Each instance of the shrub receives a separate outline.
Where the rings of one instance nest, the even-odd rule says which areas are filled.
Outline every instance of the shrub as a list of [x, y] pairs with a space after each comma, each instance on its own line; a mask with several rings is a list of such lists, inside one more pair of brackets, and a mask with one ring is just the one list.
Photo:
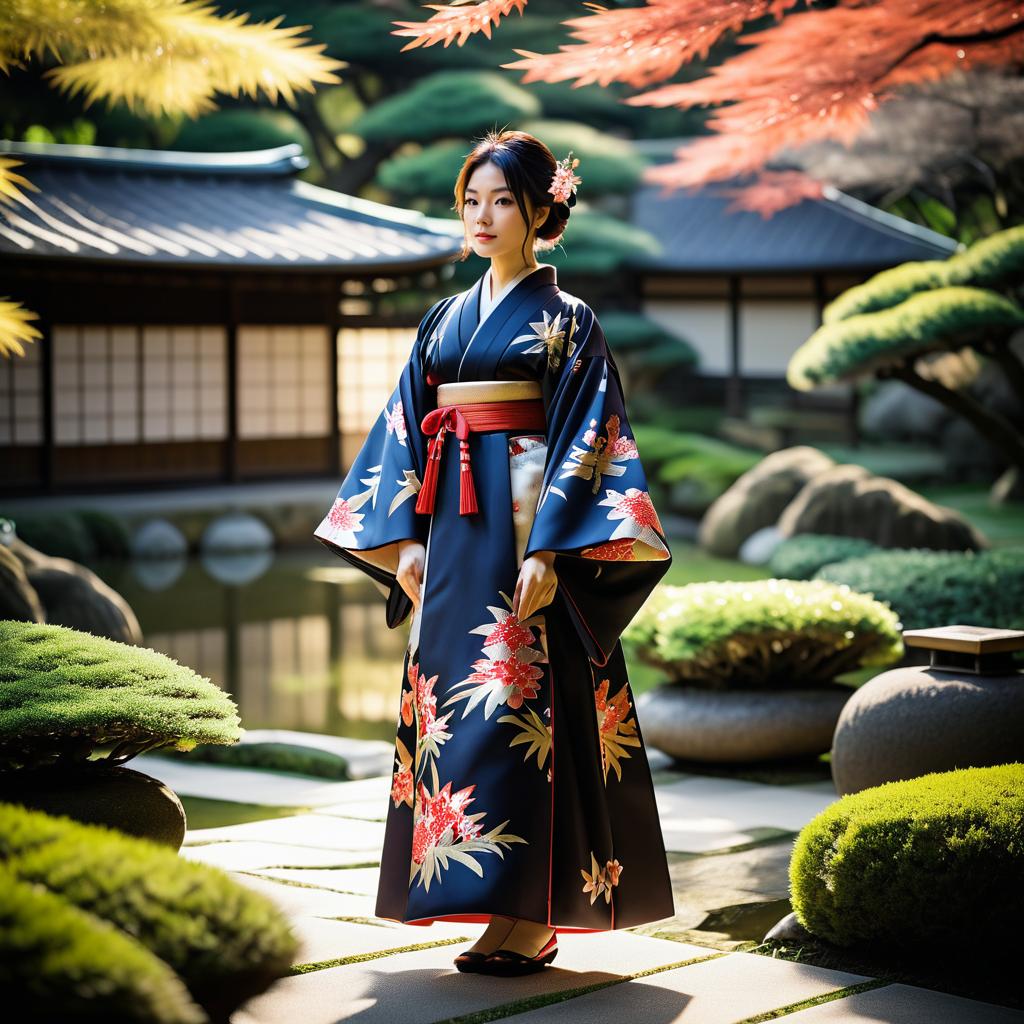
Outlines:
[[1009, 548], [985, 551], [939, 551], [913, 548], [881, 551], [823, 566], [815, 575], [815, 579], [844, 584], [887, 603], [898, 612], [906, 630], [958, 624], [971, 624], [1010, 629], [1024, 628], [1024, 548]]
[[288, 972], [298, 945], [288, 923], [269, 899], [240, 885], [219, 869], [181, 859], [175, 852], [143, 839], [132, 838], [100, 826], [83, 824], [13, 805], [0, 804], [0, 864], [21, 881], [38, 883], [67, 902], [114, 925], [135, 938], [177, 972], [195, 1000], [214, 1017], [223, 1016]]
[[241, 767], [261, 768], [294, 773], [320, 778], [345, 781], [349, 779], [348, 765], [345, 759], [328, 751], [306, 747], [296, 744], [265, 742], [237, 743], [231, 746], [215, 745], [200, 745], [187, 752], [169, 752], [187, 760]]
[[31, 547], [46, 555], [66, 558], [79, 563], [88, 562], [95, 559], [97, 553], [95, 541], [80, 516], [70, 511], [57, 512], [27, 512], [16, 515], [3, 513], [14, 522], [17, 536]]
[[101, 557], [116, 558], [127, 558], [131, 555], [129, 530], [123, 521], [118, 517], [102, 511], [91, 509], [81, 509], [76, 513], [91, 538], [96, 554]]
[[913, 943], [967, 950], [973, 942], [989, 948], [1003, 941], [1016, 944], [1024, 908], [1024, 763], [981, 768], [967, 768], [888, 783], [844, 796], [810, 821], [797, 836], [790, 864], [791, 901], [798, 920], [813, 933], [837, 945]]
[[143, 750], [173, 744], [185, 750], [199, 743], [233, 743], [240, 737], [236, 704], [219, 687], [163, 654], [56, 625], [0, 621], [0, 770], [86, 760], [99, 747], [110, 747], [105, 760], [120, 764]]
[[883, 604], [844, 585], [835, 586], [817, 581], [771, 580], [693, 583], [683, 586], [659, 585], [622, 637], [632, 656], [663, 671], [670, 680], [711, 689], [792, 689], [827, 684], [838, 675], [865, 666], [885, 666], [902, 655], [901, 627], [894, 612]]
[[0, 981], [7, 1006], [31, 1006], [33, 1022], [117, 1021], [129, 1024], [201, 1024], [209, 1018], [192, 1000], [184, 984], [165, 963], [116, 927], [72, 905], [42, 887], [21, 881], [0, 867]]
[[796, 579], [810, 579], [824, 565], [863, 555], [878, 550], [878, 545], [864, 538], [825, 534], [800, 534], [785, 540], [775, 549], [769, 561], [769, 569], [774, 576]]

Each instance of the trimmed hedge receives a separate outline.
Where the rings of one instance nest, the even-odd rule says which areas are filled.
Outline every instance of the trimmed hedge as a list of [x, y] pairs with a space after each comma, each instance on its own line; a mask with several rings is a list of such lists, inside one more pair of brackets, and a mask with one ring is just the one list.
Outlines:
[[88, 825], [7, 804], [0, 804], [0, 865], [23, 882], [37, 883], [79, 909], [104, 919], [135, 938], [178, 973], [194, 999], [214, 1017], [222, 1017], [288, 973], [299, 942], [271, 900], [239, 884], [219, 869], [182, 859], [174, 852], [146, 840], [131, 838], [101, 826]]
[[203, 1024], [209, 1019], [192, 1000], [184, 984], [165, 963], [116, 927], [72, 905], [40, 886], [18, 880], [8, 871], [0, 867], [0, 981], [7, 1006], [31, 1006], [31, 1021], [44, 1022], [116, 1021], [133, 1024]]
[[78, 563], [85, 563], [94, 560], [98, 553], [95, 539], [89, 528], [78, 513], [70, 511], [54, 512], [37, 512], [14, 514], [7, 512], [0, 513], [14, 522], [16, 535], [29, 546], [46, 555], [67, 558]]
[[240, 721], [234, 701], [217, 686], [166, 655], [61, 626], [0, 620], [0, 771], [87, 760], [97, 747], [112, 747], [107, 759], [119, 764], [143, 750], [174, 744], [185, 750], [199, 743], [233, 743], [240, 737]]
[[890, 946], [910, 944], [959, 949], [1019, 942], [1020, 923], [1024, 914], [1024, 764], [1016, 763], [992, 767], [959, 769], [886, 784], [844, 796], [810, 821], [797, 836], [789, 868], [794, 913], [806, 929], [835, 945], [846, 946], [868, 943]]
[[904, 652], [897, 614], [883, 604], [844, 585], [786, 579], [693, 583], [683, 586], [659, 585], [623, 634], [623, 643], [633, 657], [664, 672], [668, 680], [711, 689], [794, 689], [829, 684], [838, 675], [866, 666], [888, 666]]
[[165, 752], [187, 760], [241, 767], [261, 768], [341, 781], [349, 781], [348, 765], [345, 759], [328, 751], [293, 744], [269, 742], [254, 743], [239, 743], [231, 746], [213, 745], [200, 745], [187, 752], [171, 751]]
[[795, 579], [810, 579], [825, 565], [861, 556], [879, 549], [878, 545], [864, 538], [827, 534], [800, 534], [785, 540], [775, 549], [768, 563], [768, 567], [773, 576]]
[[33, 1021], [121, 1021], [130, 1024], [203, 1024], [209, 1019], [190, 997], [180, 979], [163, 961], [122, 931], [71, 904], [43, 888], [14, 878], [10, 872], [0, 867], [0, 981], [7, 1006], [31, 1006]]
[[1006, 548], [982, 551], [942, 551], [912, 548], [883, 550], [823, 566], [815, 575], [815, 579], [847, 585], [887, 603], [899, 613], [905, 630], [958, 624], [971, 624], [1010, 629], [1024, 629], [1024, 548]]

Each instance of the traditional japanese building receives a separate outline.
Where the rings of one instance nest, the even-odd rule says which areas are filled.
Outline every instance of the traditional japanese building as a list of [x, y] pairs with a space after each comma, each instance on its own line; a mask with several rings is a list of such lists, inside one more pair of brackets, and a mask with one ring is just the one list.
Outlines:
[[[912, 260], [945, 259], [958, 248], [955, 240], [878, 209], [829, 186], [820, 199], [806, 199], [766, 219], [756, 212], [728, 210], [733, 198], [724, 194], [734, 182], [721, 182], [696, 190], [677, 190], [663, 197], [661, 186], [642, 186], [631, 198], [631, 223], [655, 236], [662, 248], [659, 256], [632, 260], [636, 307], [671, 333], [686, 340], [699, 354], [699, 365], [692, 382], [697, 397], [709, 402], [722, 402], [733, 415], [744, 413], [749, 396], [788, 391], [784, 376], [791, 356], [820, 324], [823, 307], [835, 296], [884, 269]], [[636, 145], [657, 162], [666, 160], [685, 140], [654, 140]], [[830, 396], [837, 404], [849, 399], [849, 386], [816, 389], [815, 396]]]
[[364, 436], [407, 356], [423, 311], [424, 293], [441, 295], [461, 240], [461, 225], [319, 188], [296, 177], [307, 162], [297, 144], [252, 153], [200, 154], [5, 142], [0, 152], [24, 162], [18, 169], [39, 191], [27, 191], [27, 202], [0, 207], [0, 257], [5, 293], [40, 315], [41, 340], [26, 346], [26, 357], [0, 360], [0, 489], [7, 493], [81, 490], [98, 487], [150, 486], [338, 473]]

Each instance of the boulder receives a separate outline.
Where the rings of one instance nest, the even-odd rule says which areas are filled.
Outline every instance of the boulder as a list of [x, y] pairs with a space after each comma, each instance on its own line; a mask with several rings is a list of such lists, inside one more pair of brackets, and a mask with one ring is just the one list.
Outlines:
[[761, 528], [774, 525], [782, 512], [809, 481], [834, 465], [833, 460], [819, 450], [809, 446], [796, 446], [769, 454], [754, 467], [739, 477], [731, 487], [711, 504], [702, 520], [698, 534], [698, 544], [708, 552], [726, 558], [735, 558], [745, 540]]
[[708, 690], [671, 683], [658, 686], [636, 698], [637, 715], [642, 722], [645, 742], [678, 759], [725, 763], [783, 759], [821, 754], [828, 750], [838, 718], [852, 691], [841, 685], [774, 691]]
[[24, 567], [15, 554], [4, 546], [0, 546], [0, 619], [34, 622], [45, 622], [45, 614], [38, 596], [27, 578]]
[[248, 513], [232, 512], [221, 516], [209, 523], [205, 529], [200, 540], [200, 548], [203, 553], [230, 553], [273, 550], [276, 538], [270, 528], [260, 519]]
[[843, 795], [891, 782], [915, 778], [932, 772], [1024, 762], [1024, 673], [984, 675], [914, 666], [891, 669], [872, 678], [857, 690], [840, 715], [832, 742], [831, 769], [838, 794]]
[[27, 579], [38, 595], [45, 612], [45, 622], [66, 626], [122, 642], [138, 645], [143, 643], [143, 633], [135, 614], [124, 598], [88, 569], [67, 559], [59, 558], [46, 558], [45, 562], [27, 570]]
[[863, 537], [883, 547], [900, 548], [929, 548], [939, 550], [981, 550], [989, 546], [986, 538], [956, 511], [930, 502], [897, 481], [875, 475], [857, 464], [833, 465], [806, 484], [780, 515], [778, 523], [781, 533], [787, 537], [808, 533]]
[[743, 542], [739, 551], [739, 558], [743, 563], [753, 565], [766, 565], [771, 559], [775, 551], [785, 539], [775, 525], [762, 528], [756, 531]]
[[154, 558], [177, 557], [187, 554], [188, 543], [183, 533], [172, 523], [164, 519], [154, 519], [146, 522], [136, 530], [131, 539], [131, 551], [134, 558]]
[[937, 400], [898, 380], [884, 380], [879, 382], [873, 393], [862, 403], [859, 413], [859, 427], [866, 437], [889, 441], [920, 440], [933, 440], [952, 415], [951, 411]]

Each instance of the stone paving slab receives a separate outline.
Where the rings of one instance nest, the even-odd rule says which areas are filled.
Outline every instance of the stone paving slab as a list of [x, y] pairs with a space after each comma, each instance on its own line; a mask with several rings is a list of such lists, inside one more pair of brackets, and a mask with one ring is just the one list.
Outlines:
[[439, 923], [435, 926], [421, 928], [407, 925], [390, 924], [386, 927], [343, 921], [305, 917], [292, 922], [294, 930], [302, 942], [294, 960], [296, 964], [316, 963], [368, 953], [397, 950], [418, 944], [445, 941], [453, 943], [448, 958], [453, 959], [461, 949], [475, 941], [483, 926]]
[[302, 814], [288, 817], [248, 822], [241, 824], [189, 831], [185, 837], [185, 846], [213, 841], [244, 840], [285, 844], [289, 846], [305, 846], [372, 853], [372, 859], [377, 858], [383, 844], [384, 824], [356, 819], [347, 819], [324, 815]]
[[364, 851], [348, 851], [302, 846], [288, 846], [284, 844], [243, 841], [225, 841], [205, 845], [181, 847], [181, 857], [231, 871], [249, 871], [254, 869], [309, 867], [325, 868], [334, 866], [349, 867], [359, 864], [365, 864], [376, 858]]
[[262, 877], [301, 883], [305, 885], [336, 891], [366, 895], [376, 895], [380, 871], [376, 868], [353, 868], [336, 870], [322, 869], [265, 869], [254, 872]]
[[797, 1011], [783, 1018], [786, 1024], [882, 1024], [1023, 1024], [1024, 1011], [903, 984], [893, 984], [852, 995], [846, 998]]
[[[179, 795], [269, 806], [315, 807], [333, 805], [349, 797], [351, 790], [345, 789], [361, 783], [318, 781], [314, 779], [245, 768], [189, 763], [152, 754], [138, 756], [131, 761], [132, 767], [163, 782]], [[388, 786], [384, 786], [382, 799], [386, 799]]]
[[[374, 917], [375, 895], [341, 893], [290, 885], [261, 876], [234, 872], [231, 877], [237, 882], [270, 898], [291, 921], [304, 917], [319, 917], [323, 918], [350, 917], [369, 919]], [[389, 922], [375, 918], [384, 926], [390, 926]]]
[[747, 1017], [868, 980], [864, 976], [814, 967], [747, 953], [731, 953], [715, 959], [648, 976], [516, 1016], [516, 1024], [594, 1024], [595, 1021], [635, 1021], [690, 1024], [732, 1024]]
[[459, 973], [452, 963], [458, 949], [448, 946], [398, 954], [283, 979], [266, 993], [254, 999], [232, 1017], [232, 1024], [328, 1024], [357, 1017], [361, 1024], [424, 1024], [497, 1006], [544, 993], [556, 992], [615, 978], [646, 967], [661, 966], [709, 954], [703, 947], [637, 937], [624, 932], [561, 936], [559, 953], [554, 965], [539, 974], [506, 979]]
[[704, 852], [742, 844], [754, 838], [749, 830], [763, 826], [797, 831], [836, 799], [836, 795], [742, 781], [707, 777], [692, 776], [654, 788], [667, 850], [675, 852]]

